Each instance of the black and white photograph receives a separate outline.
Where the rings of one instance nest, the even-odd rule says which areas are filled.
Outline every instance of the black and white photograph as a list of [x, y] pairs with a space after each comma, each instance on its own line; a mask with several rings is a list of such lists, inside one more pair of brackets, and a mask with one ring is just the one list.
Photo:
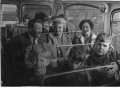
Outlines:
[[0, 28], [1, 40], [0, 44], [1, 50], [0, 58], [1, 66], [1, 77], [0, 81], [1, 87], [38, 87], [36, 88], [43, 87], [75, 87], [79, 88], [86, 87], [115, 87], [120, 88], [120, 0], [0, 0]]

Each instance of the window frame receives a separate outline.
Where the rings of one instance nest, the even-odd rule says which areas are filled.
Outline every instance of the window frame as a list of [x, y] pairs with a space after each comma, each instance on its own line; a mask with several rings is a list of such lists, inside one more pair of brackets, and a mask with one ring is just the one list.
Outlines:
[[18, 5], [17, 4], [9, 3], [2, 3], [1, 6], [1, 10], [2, 14], [1, 12], [2, 20], [1, 20], [3, 23], [3, 10], [2, 7], [3, 9], [2, 5], [4, 4], [11, 5], [15, 5], [16, 7], [16, 19], [18, 16]]
[[[65, 15], [66, 17], [66, 12], [67, 8], [71, 6], [78, 5], [88, 7], [94, 8], [98, 10], [99, 10], [99, 6], [91, 5], [91, 3], [86, 4], [82, 3], [78, 3], [80, 4], [71, 4], [66, 6], [64, 10]], [[105, 25], [104, 27], [103, 25], [103, 31], [104, 29]], [[104, 16], [105, 18], [105, 15]], [[94, 27], [95, 29], [95, 26]], [[97, 34], [98, 34], [98, 33], [97, 32]]]
[[113, 17], [116, 12], [120, 12], [120, 8], [116, 8], [118, 9], [114, 9], [111, 13], [110, 18], [110, 23], [111, 35], [113, 33], [112, 24], [120, 22], [120, 21], [113, 21]]
[[114, 9], [111, 13], [111, 24], [115, 22], [120, 22], [120, 21], [113, 21], [113, 17], [115, 13], [120, 12], [120, 8], [116, 8], [118, 9]]
[[23, 4], [21, 8], [21, 17], [20, 17], [22, 21], [22, 14], [23, 16], [22, 10], [24, 5], [35, 5], [42, 6], [46, 6], [50, 8], [50, 16], [52, 12], [52, 8], [48, 5], [44, 5], [36, 4]]
[[66, 10], [68, 7], [76, 5], [87, 6], [99, 9], [99, 7], [93, 5], [85, 4], [72, 4], [67, 6], [66, 6], [64, 10], [65, 16], [66, 14]]

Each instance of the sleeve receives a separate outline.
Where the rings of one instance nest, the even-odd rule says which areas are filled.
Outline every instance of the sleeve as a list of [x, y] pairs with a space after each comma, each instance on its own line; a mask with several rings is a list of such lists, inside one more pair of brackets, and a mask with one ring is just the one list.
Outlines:
[[12, 56], [14, 58], [16, 58], [21, 56], [21, 50], [20, 45], [21, 45], [20, 41], [18, 37], [15, 37], [13, 42], [13, 46], [12, 49], [13, 47], [12, 51], [13, 49]]
[[85, 62], [85, 66], [86, 64], [89, 68], [91, 65], [91, 56], [90, 56], [85, 60], [84, 64]]
[[48, 43], [48, 40], [47, 35], [43, 34], [44, 36], [43, 43]]
[[12, 59], [14, 64], [16, 68], [24, 68], [25, 67], [24, 58], [25, 54], [24, 56], [25, 52], [23, 51], [25, 51], [22, 47], [22, 42], [20, 41], [21, 39], [21, 37], [15, 37], [13, 43], [12, 51], [13, 49], [12, 54]]
[[54, 44], [53, 40], [53, 36], [54, 35], [50, 34], [48, 36], [48, 43], [50, 44]]
[[76, 44], [76, 37], [73, 37], [72, 44]]
[[32, 46], [28, 46], [25, 50], [25, 60], [26, 68], [32, 68], [33, 66], [30, 60], [31, 58], [31, 52]]
[[52, 54], [51, 58], [54, 59], [58, 58], [57, 57], [57, 50], [55, 46], [56, 45], [52, 45]]
[[120, 53], [116, 52], [117, 61], [116, 62], [118, 66], [120, 72]]

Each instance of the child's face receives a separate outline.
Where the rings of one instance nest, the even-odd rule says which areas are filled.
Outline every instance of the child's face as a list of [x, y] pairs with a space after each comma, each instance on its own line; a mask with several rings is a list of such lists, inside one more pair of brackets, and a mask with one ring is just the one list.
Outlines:
[[95, 41], [94, 50], [98, 55], [105, 55], [109, 50], [110, 46], [110, 42], [101, 42], [97, 41], [96, 43]]
[[47, 65], [48, 67], [49, 62], [50, 61], [40, 55], [38, 55], [38, 56], [33, 58], [32, 62], [35, 69], [39, 69], [46, 68]]

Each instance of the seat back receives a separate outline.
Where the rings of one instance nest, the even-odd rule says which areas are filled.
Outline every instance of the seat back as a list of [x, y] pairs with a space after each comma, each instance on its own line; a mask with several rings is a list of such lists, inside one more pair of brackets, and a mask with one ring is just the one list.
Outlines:
[[13, 37], [17, 36], [18, 35], [24, 33], [28, 31], [28, 27], [24, 26], [18, 26], [14, 28], [13, 33]]

